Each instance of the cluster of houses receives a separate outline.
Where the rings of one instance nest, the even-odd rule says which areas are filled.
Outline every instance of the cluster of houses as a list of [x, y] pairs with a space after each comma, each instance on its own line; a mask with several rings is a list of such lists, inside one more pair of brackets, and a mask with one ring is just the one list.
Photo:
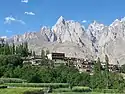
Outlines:
[[[93, 61], [81, 58], [67, 57], [66, 58], [65, 53], [50, 53], [52, 54], [47, 54], [47, 58], [50, 60], [54, 61], [54, 66], [59, 66], [57, 65], [63, 64], [69, 66], [73, 65], [74, 66], [81, 72], [87, 72], [92, 73], [93, 71], [94, 66], [94, 62]], [[36, 56], [34, 57], [29, 57], [25, 58], [24, 62], [22, 63], [26, 64], [30, 64], [29, 63], [33, 65], [39, 65], [41, 61], [42, 58], [40, 56]], [[116, 72], [120, 71], [119, 70], [118, 65], [109, 64], [109, 71]], [[101, 63], [103, 69], [104, 67], [105, 69], [105, 63]]]
[[23, 59], [23, 64], [28, 64], [35, 65], [39, 65], [41, 61], [42, 57], [41, 59], [41, 56], [34, 56], [36, 57], [32, 56], [28, 56], [28, 57], [21, 58]]

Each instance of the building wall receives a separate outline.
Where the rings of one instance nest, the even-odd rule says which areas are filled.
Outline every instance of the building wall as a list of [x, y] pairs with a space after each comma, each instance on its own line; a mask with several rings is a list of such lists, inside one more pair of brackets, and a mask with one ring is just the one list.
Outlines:
[[54, 65], [57, 66], [61, 64], [65, 64], [64, 65], [67, 63], [63, 60], [55, 59], [57, 60], [52, 60], [54, 61]]
[[51, 60], [52, 60], [52, 54], [47, 54], [48, 59]]

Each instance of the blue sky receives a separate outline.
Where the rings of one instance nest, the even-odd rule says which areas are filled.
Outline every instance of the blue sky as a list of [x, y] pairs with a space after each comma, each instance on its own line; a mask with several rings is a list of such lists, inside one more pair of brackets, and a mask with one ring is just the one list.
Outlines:
[[[78, 21], [84, 25], [86, 26], [86, 25], [90, 23], [94, 20], [96, 20], [101, 23], [103, 23], [107, 25], [111, 24], [111, 22], [117, 18], [121, 18], [125, 16], [125, 0], [27, 0], [1, 0], [0, 5], [0, 36], [10, 36], [18, 34], [23, 34], [24, 32], [31, 31], [39, 31], [41, 26], [45, 26], [45, 25], [50, 27], [54, 25], [59, 17], [62, 16], [66, 19], [69, 20], [73, 20]], [[82, 23], [83, 19], [84, 20], [88, 21], [86, 23]]]

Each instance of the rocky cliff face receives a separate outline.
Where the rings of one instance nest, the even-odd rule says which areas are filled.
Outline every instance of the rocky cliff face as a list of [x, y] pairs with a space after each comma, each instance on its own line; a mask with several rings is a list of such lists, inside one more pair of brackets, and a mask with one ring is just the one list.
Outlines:
[[125, 56], [124, 58], [125, 52], [125, 48], [124, 50], [125, 42], [125, 22], [124, 18], [120, 20], [116, 19], [110, 26], [105, 26], [102, 24], [93, 23], [93, 24], [89, 26], [88, 31], [90, 33], [88, 33], [92, 42], [97, 50], [98, 50], [97, 56], [101, 57], [102, 60], [104, 60], [104, 55], [107, 54], [109, 58], [111, 63], [117, 64], [117, 62], [120, 62], [120, 64], [125, 64]]
[[58, 52], [65, 52], [67, 56], [74, 57], [85, 58], [94, 59], [100, 56], [101, 60], [104, 60], [104, 55], [107, 54], [109, 58], [110, 62], [115, 64], [118, 62], [121, 64], [125, 64], [125, 48], [124, 50], [125, 44], [125, 18], [124, 18], [120, 20], [116, 19], [111, 25], [107, 26], [106, 26], [95, 21], [88, 26], [88, 29], [85, 29], [80, 23], [70, 20], [66, 20], [61, 16], [58, 20], [56, 24], [51, 28], [47, 27], [42, 27], [40, 31], [38, 32], [30, 32], [26, 33], [23, 35], [17, 35], [13, 37], [10, 39], [8, 39], [17, 43], [25, 41], [28, 41], [29, 44], [31, 49], [35, 50], [38, 54], [40, 52], [39, 50], [43, 48], [48, 49], [51, 51]]

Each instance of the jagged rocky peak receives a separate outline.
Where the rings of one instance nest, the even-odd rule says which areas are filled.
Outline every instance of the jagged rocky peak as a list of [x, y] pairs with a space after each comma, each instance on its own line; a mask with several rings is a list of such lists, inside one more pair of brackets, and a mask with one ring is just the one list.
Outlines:
[[60, 24], [61, 23], [65, 24], [65, 20], [63, 16], [60, 16], [56, 23], [56, 24]]
[[36, 32], [27, 32], [23, 35], [23, 39], [28, 39], [37, 38]]
[[100, 33], [101, 33], [105, 26], [104, 25], [97, 22], [98, 21], [93, 21], [93, 23], [91, 23], [88, 27], [87, 31], [88, 31], [89, 36], [96, 36]]
[[43, 31], [47, 29], [51, 29], [50, 28], [46, 26], [42, 26], [41, 31]]
[[94, 21], [88, 26], [87, 33], [89, 37], [92, 41], [92, 42], [96, 43], [95, 42], [99, 40], [104, 30], [105, 26], [105, 25], [100, 23], [96, 21]]
[[122, 17], [124, 18], [114, 20], [110, 26], [114, 26], [112, 27], [116, 26], [119, 26], [125, 24], [125, 17]]
[[125, 38], [125, 16], [124, 18], [118, 19], [115, 20], [109, 27], [109, 32], [111, 32], [114, 37], [117, 38], [121, 37], [122, 39]]
[[98, 21], [93, 21], [93, 23], [92, 23], [88, 26], [88, 30], [93, 31], [101, 31], [105, 26], [106, 25], [96, 22]]
[[83, 26], [79, 23], [72, 20], [63, 20], [65, 19], [61, 16], [58, 20], [56, 24], [53, 26], [52, 31], [55, 32], [56, 36], [57, 36], [57, 40], [59, 43], [63, 43], [67, 41], [79, 44], [79, 43], [83, 41], [83, 40], [80, 38], [85, 36], [84, 35], [85, 31]]
[[122, 18], [121, 19], [122, 23], [124, 21], [125, 23], [125, 17], [124, 17]]
[[53, 42], [57, 40], [56, 37], [55, 32], [49, 27], [43, 26], [41, 29], [40, 34], [41, 32], [41, 36], [43, 36], [44, 40], [47, 40], [49, 42]]
[[117, 19], [113, 22], [111, 23], [113, 24], [109, 25], [113, 27], [121, 24], [121, 21], [118, 19]]
[[40, 31], [42, 35], [47, 34], [47, 35], [51, 32], [51, 28], [44, 26], [43, 26]]

